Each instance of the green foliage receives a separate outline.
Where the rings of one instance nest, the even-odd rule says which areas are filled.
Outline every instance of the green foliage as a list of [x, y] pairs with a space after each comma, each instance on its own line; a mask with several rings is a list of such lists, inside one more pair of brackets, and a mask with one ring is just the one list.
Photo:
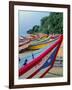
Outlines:
[[49, 34], [54, 34], [52, 33], [57, 34], [62, 34], [63, 32], [63, 13], [59, 13], [51, 12], [49, 16], [43, 17], [41, 20], [41, 25], [40, 26], [36, 25], [26, 33], [35, 33], [39, 32]]
[[33, 34], [39, 31], [39, 27], [40, 26], [37, 25], [33, 26], [33, 28], [27, 31], [27, 33], [32, 34]]

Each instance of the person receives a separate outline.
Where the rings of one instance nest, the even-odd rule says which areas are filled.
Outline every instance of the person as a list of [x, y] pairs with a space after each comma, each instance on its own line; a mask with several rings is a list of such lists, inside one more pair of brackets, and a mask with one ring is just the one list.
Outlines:
[[32, 52], [32, 57], [34, 60], [34, 54]]
[[19, 57], [19, 61], [20, 63], [20, 59]]
[[28, 60], [27, 59], [25, 60], [23, 65], [26, 65]]

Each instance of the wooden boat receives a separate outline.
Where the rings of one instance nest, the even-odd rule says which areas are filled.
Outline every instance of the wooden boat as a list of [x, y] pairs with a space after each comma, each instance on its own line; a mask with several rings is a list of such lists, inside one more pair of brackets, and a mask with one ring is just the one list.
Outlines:
[[48, 42], [47, 44], [43, 44], [31, 46], [28, 47], [28, 49], [32, 49], [33, 50], [34, 49], [35, 50], [43, 48], [47, 46], [48, 46]]
[[[22, 78], [28, 78], [26, 79], [36, 77], [40, 78], [44, 77], [47, 72], [48, 74], [48, 71], [52, 68], [54, 63], [56, 59], [57, 53], [61, 44], [62, 40], [62, 35], [58, 40], [51, 45], [45, 50], [41, 53], [40, 52], [39, 56], [37, 56], [30, 61], [29, 63], [22, 65], [19, 69], [19, 77]], [[46, 70], [41, 73], [39, 72], [42, 70]]]
[[50, 40], [50, 37], [46, 38], [44, 38], [38, 39], [34, 41], [31, 42], [31, 45], [36, 45], [40, 43], [40, 44], [49, 40]]
[[25, 55], [24, 57], [20, 58], [19, 63], [19, 68], [22, 67], [26, 60], [27, 60], [27, 64], [28, 63], [38, 56], [42, 53], [48, 48], [49, 48], [48, 45], [47, 47], [34, 51], [29, 54]]
[[[32, 41], [31, 38], [29, 38], [29, 37], [27, 38], [27, 37], [24, 37], [22, 36], [19, 38], [19, 52], [21, 52], [23, 50], [27, 49], [31, 44], [36, 44], [42, 42], [44, 40], [42, 39], [42, 41], [39, 40], [39, 41], [37, 42], [38, 39], [36, 39], [37, 34], [36, 36], [34, 35], [34, 37]], [[35, 40], [37, 43], [35, 43]], [[31, 43], [31, 41], [33, 42]], [[33, 41], [34, 40], [34, 41]]]
[[25, 44], [23, 44], [20, 46], [19, 47], [19, 52], [21, 52], [23, 50], [27, 49], [29, 47], [30, 43], [29, 42]]
[[52, 42], [53, 42], [59, 38], [59, 36], [56, 36], [53, 38], [52, 39], [50, 35], [48, 38], [44, 38], [39, 40], [32, 41], [29, 47], [27, 48], [30, 49], [34, 50], [35, 48], [35, 50], [43, 48], [47, 46]]
[[[58, 39], [51, 39], [52, 40], [47, 41], [49, 40], [44, 40], [44, 41], [32, 44], [29, 44], [31, 45], [27, 48], [30, 49], [35, 50], [43, 48], [49, 45], [50, 43], [55, 41], [56, 40]], [[49, 39], [51, 38], [47, 38]]]
[[57, 40], [53, 42], [52, 42], [48, 45], [45, 47], [38, 50], [36, 50], [29, 53], [31, 54], [26, 54], [24, 57], [20, 58], [21, 60], [19, 64], [19, 67], [21, 67], [24, 63], [25, 60], [29, 61], [26, 63], [28, 63], [38, 56], [40, 55], [46, 50], [53, 44], [57, 41]]
[[24, 37], [23, 39], [19, 39], [19, 52], [22, 50], [27, 48], [30, 44], [30, 39]]

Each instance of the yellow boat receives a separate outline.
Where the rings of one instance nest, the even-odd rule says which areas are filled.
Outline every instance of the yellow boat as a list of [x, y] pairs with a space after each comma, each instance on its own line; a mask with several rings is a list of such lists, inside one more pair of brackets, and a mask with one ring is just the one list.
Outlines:
[[34, 50], [40, 49], [44, 47], [48, 46], [48, 43], [44, 44], [41, 44], [28, 47], [28, 49], [33, 49], [31, 50], [35, 49]]
[[41, 42], [36, 44], [32, 44], [27, 48], [33, 50], [37, 50], [45, 47], [55, 42], [57, 39], [50, 39], [49, 41]]

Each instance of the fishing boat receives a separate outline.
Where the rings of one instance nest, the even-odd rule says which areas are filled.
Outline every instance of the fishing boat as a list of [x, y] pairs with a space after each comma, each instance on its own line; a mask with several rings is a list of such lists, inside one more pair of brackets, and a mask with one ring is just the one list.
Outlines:
[[53, 39], [52, 40], [49, 36], [48, 38], [43, 39], [39, 41], [31, 42], [30, 47], [29, 45], [28, 49], [35, 50], [43, 48], [47, 46], [52, 42], [53, 42], [58, 39], [58, 37]]
[[19, 39], [19, 52], [22, 50], [27, 48], [30, 44], [30, 39], [29, 39], [25, 37], [22, 38], [24, 39]]
[[45, 38], [44, 36], [44, 38], [40, 38], [36, 40], [31, 42], [31, 45], [34, 45], [45, 42], [51, 39], [50, 38], [50, 37]]
[[[57, 41], [57, 40], [53, 42], [52, 42], [48, 45], [45, 47], [38, 50], [33, 51], [29, 54], [28, 54], [23, 57], [19, 58], [19, 68], [21, 68], [24, 64], [26, 60], [28, 64], [30, 62], [32, 61], [32, 60], [40, 55], [46, 50], [53, 44]], [[58, 55], [57, 54], [57, 56], [58, 56]]]
[[[51, 43], [51, 45], [46, 48], [43, 49], [45, 50], [35, 52], [31, 55], [32, 57], [29, 56], [25, 59], [19, 60], [19, 66], [20, 64], [19, 69], [19, 77], [22, 78], [28, 78], [26, 79], [36, 77], [40, 78], [44, 77], [47, 72], [52, 68], [54, 63], [56, 59], [57, 53], [60, 47], [62, 41], [62, 37], [63, 36], [59, 37], [60, 38], [53, 43]], [[41, 72], [41, 70], [46, 70], [43, 72]], [[37, 52], [37, 56], [36, 54]], [[29, 61], [28, 59], [29, 57]], [[34, 54], [36, 55], [33, 55]]]
[[[30, 36], [26, 37], [23, 36], [19, 37], [19, 52], [21, 52], [23, 50], [27, 49], [29, 46], [34, 45], [35, 45], [35, 43], [36, 42], [37, 42], [36, 45], [37, 43], [41, 43], [43, 41], [43, 38], [47, 37], [48, 35], [43, 34], [40, 34], [36, 35], [32, 35], [29, 37]], [[39, 39], [41, 38], [42, 38], [41, 42]], [[39, 41], [37, 41], [38, 39]], [[38, 37], [39, 37], [40, 38], [38, 38]], [[46, 46], [47, 46], [47, 45], [46, 44]]]
[[45, 47], [41, 49], [34, 51], [29, 54], [28, 54], [23, 57], [19, 58], [19, 68], [21, 68], [24, 64], [27, 59], [27, 64], [33, 60], [35, 58], [45, 51], [48, 47], [49, 49], [49, 46], [48, 46], [46, 47]]

